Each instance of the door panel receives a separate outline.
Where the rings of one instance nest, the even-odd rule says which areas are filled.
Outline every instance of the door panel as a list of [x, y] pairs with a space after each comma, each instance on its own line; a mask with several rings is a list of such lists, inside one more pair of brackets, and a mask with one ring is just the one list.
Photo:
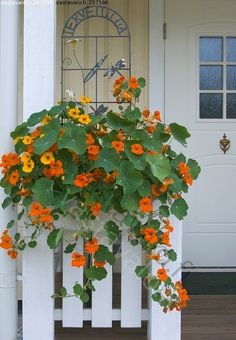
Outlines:
[[[175, 121], [188, 127], [191, 133], [188, 149], [182, 151], [192, 158], [196, 158], [202, 167], [202, 171], [198, 180], [186, 198], [189, 204], [189, 214], [183, 225], [183, 261], [186, 266], [221, 267], [236, 266], [235, 246], [236, 242], [236, 200], [235, 196], [236, 186], [236, 118], [236, 99], [236, 21], [235, 17], [236, 9], [236, 1], [224, 0], [166, 0], [166, 18], [168, 34], [165, 47], [165, 118], [167, 123]], [[231, 143], [229, 151], [225, 154], [220, 148], [219, 142], [225, 132]]]

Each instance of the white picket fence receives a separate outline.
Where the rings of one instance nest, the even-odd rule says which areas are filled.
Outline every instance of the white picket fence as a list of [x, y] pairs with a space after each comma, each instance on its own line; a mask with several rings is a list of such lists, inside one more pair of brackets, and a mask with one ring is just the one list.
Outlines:
[[[41, 236], [38, 247], [34, 249], [27, 249], [23, 254], [23, 340], [54, 340], [54, 321], [62, 321], [63, 327], [83, 328], [83, 321], [91, 321], [91, 327], [99, 327], [107, 328], [112, 327], [112, 321], [120, 321], [120, 327], [129, 328], [141, 327], [142, 321], [148, 321], [148, 340], [180, 340], [180, 313], [176, 312], [169, 314], [164, 314], [156, 302], [152, 302], [149, 296], [149, 304], [147, 309], [142, 309], [142, 283], [141, 279], [137, 277], [134, 271], [136, 266], [142, 264], [142, 252], [139, 246], [133, 247], [128, 241], [128, 232], [125, 228], [122, 232], [121, 243], [121, 304], [120, 308], [113, 308], [113, 282], [112, 284], [113, 274], [112, 267], [108, 264], [106, 268], [108, 272], [107, 278], [99, 282], [95, 282], [96, 291], [92, 293], [92, 299], [91, 308], [85, 308], [82, 302], [77, 298], [67, 298], [63, 299], [62, 309], [56, 309], [54, 306], [54, 300], [50, 297], [54, 292], [55, 271], [54, 264], [54, 253], [50, 250], [46, 244], [46, 234]], [[76, 281], [83, 285], [83, 269], [71, 267], [71, 254], [63, 254], [62, 259], [62, 264], [63, 274], [62, 285], [71, 289]], [[173, 242], [176, 246], [181, 243], [180, 236], [180, 223], [175, 220], [174, 222], [177, 230], [174, 234], [174, 238]], [[175, 275], [176, 280], [180, 278], [181, 272], [178, 267], [177, 262], [169, 265], [170, 273]], [[74, 226], [65, 231], [65, 238], [70, 239], [74, 230]], [[102, 231], [99, 231], [96, 236], [101, 240], [103, 244], [107, 242]], [[149, 268], [155, 274], [155, 268]], [[70, 224], [65, 221], [67, 228]], [[84, 244], [80, 243], [81, 250]], [[109, 246], [111, 251], [113, 246]]]

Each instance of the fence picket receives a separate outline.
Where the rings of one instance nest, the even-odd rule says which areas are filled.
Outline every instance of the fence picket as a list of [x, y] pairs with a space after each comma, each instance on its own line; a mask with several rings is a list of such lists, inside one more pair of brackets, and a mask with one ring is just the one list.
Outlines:
[[141, 279], [136, 276], [135, 271], [136, 266], [142, 264], [142, 252], [140, 246], [132, 246], [128, 241], [128, 231], [123, 229], [122, 234], [122, 247], [121, 270], [121, 327], [141, 327], [141, 290], [142, 284]]
[[23, 334], [23, 340], [40, 340], [45, 339], [50, 340], [54, 340], [54, 300], [50, 297], [54, 292], [54, 260], [53, 251], [48, 248], [47, 241], [47, 234], [46, 232], [38, 238], [38, 246], [34, 249], [26, 248], [23, 254]]
[[[150, 290], [149, 295], [149, 312], [150, 314], [148, 328], [148, 340], [154, 340], [158, 339], [179, 340], [181, 339], [181, 312], [173, 312], [165, 314], [160, 306], [157, 305], [157, 303], [152, 301], [151, 296], [152, 292]], [[171, 237], [173, 247], [178, 254], [177, 261], [171, 262], [167, 265], [169, 272], [173, 277], [175, 282], [181, 280], [181, 265], [182, 243], [182, 223], [173, 216], [171, 216], [170, 220], [175, 229]], [[158, 266], [153, 263], [150, 269], [152, 274], [155, 275]]]
[[[107, 276], [104, 280], [100, 281], [96, 281], [94, 284], [96, 289], [96, 291], [92, 293], [92, 327], [112, 327], [112, 266], [108, 264], [105, 267], [107, 271]], [[100, 240], [100, 242], [105, 245], [108, 245], [108, 241], [103, 230], [102, 230], [97, 233], [96, 237]], [[112, 251], [112, 246], [109, 246], [109, 250]]]
[[[63, 299], [63, 306], [62, 313], [63, 327], [83, 327], [83, 304], [79, 298], [73, 297]], [[76, 281], [82, 285], [83, 285], [83, 268], [77, 268], [71, 266], [71, 254], [67, 254], [63, 253], [63, 285], [67, 288], [71, 288], [72, 291], [73, 286]], [[70, 241], [73, 231], [69, 230], [64, 230], [64, 238]], [[81, 253], [82, 252], [83, 246], [83, 241], [79, 239], [78, 244]], [[63, 248], [67, 245], [64, 240]], [[73, 291], [68, 292], [73, 294]]]

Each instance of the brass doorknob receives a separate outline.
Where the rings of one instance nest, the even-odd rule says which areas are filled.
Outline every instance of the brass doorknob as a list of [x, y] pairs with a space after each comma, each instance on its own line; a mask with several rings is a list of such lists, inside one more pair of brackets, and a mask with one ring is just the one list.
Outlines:
[[230, 146], [230, 140], [228, 139], [227, 138], [226, 134], [224, 132], [223, 138], [220, 140], [219, 144], [220, 142], [220, 146], [221, 150], [225, 153], [224, 154], [229, 150]]

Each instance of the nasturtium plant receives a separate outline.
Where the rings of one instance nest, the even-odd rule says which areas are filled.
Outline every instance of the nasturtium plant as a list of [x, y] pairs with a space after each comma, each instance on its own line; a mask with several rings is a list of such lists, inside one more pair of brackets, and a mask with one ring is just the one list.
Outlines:
[[[197, 178], [200, 172], [199, 164], [195, 161], [177, 153], [172, 149], [171, 142], [175, 140], [185, 146], [187, 139], [190, 135], [186, 128], [175, 123], [168, 125], [162, 122], [160, 111], [150, 112], [147, 108], [142, 112], [138, 106], [139, 97], [146, 81], [142, 78], [125, 79], [122, 75], [114, 82], [113, 93], [118, 105], [117, 110], [105, 112], [104, 108], [89, 112], [91, 99], [82, 95], [80, 102], [74, 99], [68, 102], [62, 101], [51, 109], [32, 114], [28, 120], [17, 127], [11, 134], [16, 151], [2, 155], [1, 165], [3, 176], [0, 183], [5, 192], [6, 197], [2, 204], [3, 209], [19, 203], [20, 211], [18, 215], [19, 220], [24, 216], [25, 226], [28, 230], [27, 237], [17, 233], [12, 236], [11, 229], [14, 225], [14, 221], [10, 220], [0, 238], [0, 247], [6, 250], [9, 256], [15, 260], [18, 253], [27, 247], [36, 248], [39, 235], [44, 232], [48, 233], [47, 244], [53, 250], [66, 239], [64, 252], [71, 255], [71, 265], [79, 270], [83, 266], [86, 280], [84, 286], [76, 282], [73, 288], [73, 294], [68, 293], [67, 288], [63, 287], [53, 297], [76, 296], [86, 303], [89, 298], [88, 290], [96, 290], [96, 282], [105, 279], [107, 274], [106, 265], [114, 265], [115, 255], [100, 241], [95, 229], [91, 227], [99, 215], [117, 212], [123, 217], [122, 227], [129, 231], [129, 241], [134, 246], [141, 246], [146, 253], [145, 264], [136, 267], [136, 275], [146, 281], [148, 286], [153, 290], [152, 298], [162, 306], [164, 311], [179, 310], [186, 305], [189, 298], [181, 282], [174, 282], [166, 267], [167, 261], [175, 261], [177, 256], [171, 244], [171, 234], [174, 229], [170, 220], [173, 214], [181, 221], [187, 214], [188, 206], [183, 195]], [[109, 244], [118, 242], [121, 232], [121, 226], [111, 219], [104, 223], [104, 228]], [[67, 240], [63, 229], [60, 225], [60, 217], [71, 216], [75, 219], [75, 230], [72, 240]], [[155, 261], [158, 269], [155, 275], [150, 275], [149, 266], [151, 261]], [[85, 246], [81, 250], [81, 238]]]

